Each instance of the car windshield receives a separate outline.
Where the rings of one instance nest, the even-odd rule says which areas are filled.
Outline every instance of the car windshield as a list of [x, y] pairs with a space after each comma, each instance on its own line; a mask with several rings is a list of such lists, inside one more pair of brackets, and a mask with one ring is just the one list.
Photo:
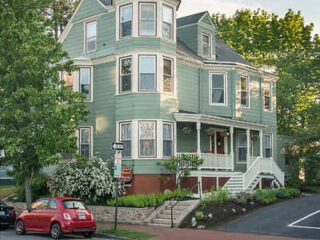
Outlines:
[[64, 208], [67, 209], [87, 209], [86, 204], [85, 206], [84, 202], [75, 200], [66, 200], [68, 201], [63, 201]]
[[0, 206], [6, 206], [6, 204], [2, 201], [0, 199]]

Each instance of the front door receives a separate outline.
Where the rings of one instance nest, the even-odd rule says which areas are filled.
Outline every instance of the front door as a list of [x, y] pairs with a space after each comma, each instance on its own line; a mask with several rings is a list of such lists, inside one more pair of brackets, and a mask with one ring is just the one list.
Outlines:
[[212, 153], [221, 154], [225, 154], [224, 138], [224, 134], [219, 132], [216, 132], [215, 134], [211, 136], [211, 145]]

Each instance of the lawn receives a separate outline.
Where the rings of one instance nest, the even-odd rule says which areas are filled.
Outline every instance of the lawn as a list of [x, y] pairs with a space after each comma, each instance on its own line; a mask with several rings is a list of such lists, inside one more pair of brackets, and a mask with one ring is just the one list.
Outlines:
[[6, 185], [2, 186], [0, 184], [0, 199], [1, 199], [12, 194], [12, 193], [16, 192], [17, 189], [16, 186], [8, 185], [10, 186]]
[[141, 232], [137, 232], [128, 230], [118, 229], [117, 230], [113, 229], [109, 229], [107, 230], [103, 230], [99, 232], [101, 233], [108, 234], [116, 236], [123, 237], [130, 239], [144, 240], [147, 239], [154, 237], [154, 235], [147, 233]]

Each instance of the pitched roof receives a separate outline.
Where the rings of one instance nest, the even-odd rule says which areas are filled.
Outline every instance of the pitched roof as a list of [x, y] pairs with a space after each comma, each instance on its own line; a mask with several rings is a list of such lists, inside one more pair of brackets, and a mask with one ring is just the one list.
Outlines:
[[205, 11], [200, 13], [199, 13], [191, 15], [190, 15], [183, 17], [177, 19], [177, 27], [178, 27], [190, 24], [197, 23], [206, 13], [207, 15], [207, 11]]
[[188, 57], [196, 59], [202, 61], [203, 59], [194, 52], [188, 45], [184, 43], [181, 39], [177, 38], [177, 52], [178, 52], [182, 55], [186, 57]]
[[113, 4], [111, 3], [114, 1], [110, 0], [98, 0], [106, 7], [107, 7]]
[[244, 64], [252, 66], [251, 65], [251, 64], [243, 58], [242, 58], [240, 54], [238, 54], [235, 50], [231, 48], [223, 41], [220, 38], [216, 37], [216, 59], [217, 61], [230, 62], [235, 62]]

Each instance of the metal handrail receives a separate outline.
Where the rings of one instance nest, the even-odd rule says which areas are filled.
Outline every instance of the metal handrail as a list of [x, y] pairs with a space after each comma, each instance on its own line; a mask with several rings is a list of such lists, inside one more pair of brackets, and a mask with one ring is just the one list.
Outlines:
[[[186, 194], [182, 197], [173, 205], [171, 205], [171, 228], [175, 227], [174, 226], [173, 219], [173, 208], [189, 194], [188, 192], [187, 194]], [[201, 192], [200, 185], [200, 181], [198, 182], [192, 187], [190, 191], [192, 192], [195, 187], [198, 186], [198, 190], [200, 197], [201, 200]]]

